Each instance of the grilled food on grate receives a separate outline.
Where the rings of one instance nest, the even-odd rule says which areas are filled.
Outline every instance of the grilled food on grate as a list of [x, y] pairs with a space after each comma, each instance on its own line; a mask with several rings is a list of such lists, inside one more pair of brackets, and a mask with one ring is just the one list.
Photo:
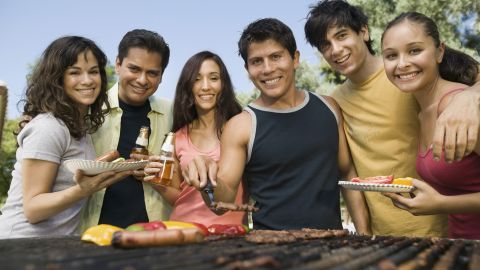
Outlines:
[[246, 235], [246, 241], [254, 243], [267, 243], [272, 244], [287, 243], [291, 243], [296, 242], [302, 240], [327, 238], [344, 236], [348, 235], [348, 230], [324, 230], [316, 229], [304, 228], [301, 230], [287, 230], [280, 231], [274, 230], [254, 230]]
[[240, 211], [255, 212], [259, 210], [258, 208], [253, 205], [247, 204], [240, 204], [240, 205], [232, 203], [220, 202], [213, 202], [210, 207], [212, 210], [229, 211]]

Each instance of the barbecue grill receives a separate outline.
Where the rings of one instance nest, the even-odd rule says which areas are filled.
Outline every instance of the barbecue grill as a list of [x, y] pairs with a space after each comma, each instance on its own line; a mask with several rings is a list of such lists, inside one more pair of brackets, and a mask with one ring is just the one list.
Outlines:
[[371, 237], [354, 235], [310, 240], [301, 240], [293, 243], [275, 244], [258, 244], [246, 242], [244, 237], [225, 239], [207, 239], [204, 243], [179, 246], [131, 249], [119, 249], [111, 247], [102, 247], [80, 241], [79, 237], [29, 238], [0, 240], [0, 269], [47, 269], [51, 270], [62, 269], [196, 269], [341, 269], [480, 269], [480, 241], [380, 236]]

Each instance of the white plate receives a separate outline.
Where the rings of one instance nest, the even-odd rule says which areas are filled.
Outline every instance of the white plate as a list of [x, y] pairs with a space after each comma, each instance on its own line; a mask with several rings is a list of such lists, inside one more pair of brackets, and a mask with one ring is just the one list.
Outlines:
[[113, 171], [118, 172], [128, 170], [134, 170], [142, 168], [148, 163], [148, 160], [141, 161], [121, 162], [114, 162], [116, 163], [98, 161], [88, 160], [72, 159], [74, 160], [69, 160], [65, 161], [65, 165], [71, 172], [75, 173], [76, 170], [79, 169], [83, 170], [86, 175], [95, 175], [104, 172], [109, 171]]
[[393, 192], [397, 193], [406, 192], [412, 192], [415, 188], [415, 187], [407, 185], [391, 184], [386, 184], [364, 183], [359, 182], [343, 181], [339, 181], [339, 185], [345, 188], [349, 189], [365, 191], [384, 192]]

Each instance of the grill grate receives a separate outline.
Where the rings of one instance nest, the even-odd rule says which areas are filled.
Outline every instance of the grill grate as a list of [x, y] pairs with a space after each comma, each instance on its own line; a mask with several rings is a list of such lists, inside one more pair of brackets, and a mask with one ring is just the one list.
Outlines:
[[202, 244], [125, 250], [108, 247], [99, 247], [92, 244], [82, 242], [76, 237], [61, 237], [45, 239], [40, 238], [0, 240], [0, 264], [2, 269], [161, 269], [319, 269], [469, 269], [480, 269], [480, 241], [425, 238], [387, 237], [371, 237], [350, 235], [325, 239], [306, 240], [285, 244], [257, 244], [246, 242], [243, 238], [208, 241]]

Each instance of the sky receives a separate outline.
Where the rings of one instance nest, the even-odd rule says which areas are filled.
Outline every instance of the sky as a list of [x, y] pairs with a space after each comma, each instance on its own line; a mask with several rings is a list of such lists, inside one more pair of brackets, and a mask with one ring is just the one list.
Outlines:
[[314, 64], [319, 62], [317, 51], [305, 42], [303, 27], [310, 5], [314, 4], [316, 0], [204, 0], [200, 1], [190, 0], [149, 1], [145, 0], [83, 0], [79, 1], [63, 0], [0, 0], [0, 80], [7, 84], [9, 91], [7, 118], [11, 119], [21, 115], [21, 108], [17, 108], [17, 103], [21, 98], [26, 86], [26, 76], [30, 70], [29, 65], [33, 64], [52, 41], [61, 36], [68, 35], [80, 35], [94, 40], [106, 54], [111, 64], [115, 62], [118, 44], [125, 33], [133, 29], [142, 28], [154, 31], [163, 36], [171, 50], [170, 62], [166, 69], [161, 83], [155, 95], [173, 100], [176, 83], [181, 70], [188, 58], [199, 51], [208, 50], [218, 54], [226, 64], [237, 92], [249, 92], [254, 88], [244, 68], [243, 60], [238, 55], [237, 42], [243, 29], [250, 23], [261, 18], [271, 17], [279, 19], [291, 28], [295, 36], [302, 60]]

